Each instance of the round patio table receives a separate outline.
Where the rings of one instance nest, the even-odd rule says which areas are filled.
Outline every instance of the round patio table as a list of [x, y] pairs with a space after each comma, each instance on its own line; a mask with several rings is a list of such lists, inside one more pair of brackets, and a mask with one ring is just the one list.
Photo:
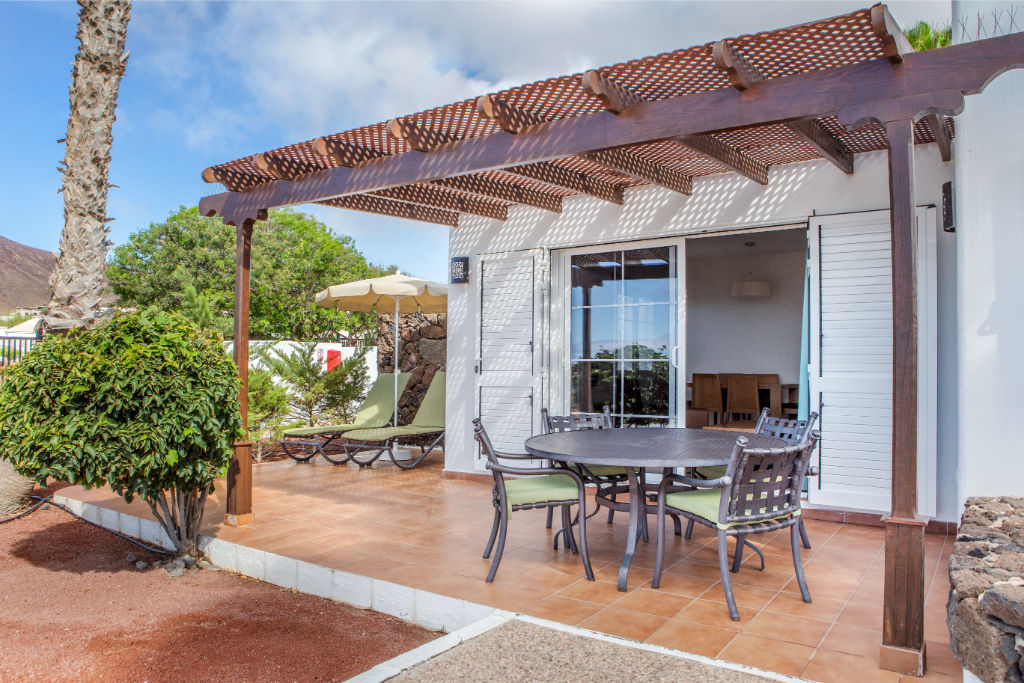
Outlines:
[[727, 465], [738, 437], [746, 436], [750, 448], [775, 448], [786, 445], [782, 440], [767, 436], [711, 430], [676, 428], [625, 428], [621, 429], [584, 430], [553, 433], [531, 437], [525, 441], [525, 449], [534, 456], [565, 463], [572, 462], [587, 465], [621, 466], [625, 468], [629, 484], [629, 530], [626, 549], [618, 574], [618, 590], [626, 591], [628, 572], [634, 555], [642, 514], [646, 514], [646, 488], [642, 494], [640, 481], [647, 469], [689, 468]]

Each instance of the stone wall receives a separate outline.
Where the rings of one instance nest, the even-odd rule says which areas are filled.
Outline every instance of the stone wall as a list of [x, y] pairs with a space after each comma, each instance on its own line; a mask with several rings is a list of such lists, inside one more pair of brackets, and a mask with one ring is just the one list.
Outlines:
[[962, 665], [987, 683], [1024, 681], [1024, 531], [1024, 499], [1007, 497], [968, 498], [949, 565], [951, 588], [947, 611], [952, 650]]
[[[400, 368], [402, 372], [412, 372], [410, 382], [399, 403], [399, 424], [408, 424], [413, 418], [436, 371], [446, 369], [447, 322], [445, 314], [428, 314], [419, 313], [400, 316], [399, 324], [400, 344]], [[379, 315], [377, 350], [378, 372], [394, 372], [394, 315]]]

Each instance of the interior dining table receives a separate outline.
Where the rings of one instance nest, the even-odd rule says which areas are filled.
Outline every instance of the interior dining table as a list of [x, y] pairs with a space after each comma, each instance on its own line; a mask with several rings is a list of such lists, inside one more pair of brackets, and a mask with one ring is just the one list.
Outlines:
[[[655, 428], [642, 427], [605, 430], [585, 430], [561, 432], [534, 436], [525, 441], [525, 450], [536, 457], [564, 463], [577, 463], [589, 466], [603, 465], [625, 467], [629, 486], [629, 531], [624, 555], [618, 573], [618, 591], [626, 591], [628, 574], [640, 533], [642, 515], [649, 514], [657, 508], [648, 504], [647, 498], [654, 485], [646, 483], [647, 470], [656, 470], [660, 473], [675, 469], [728, 465], [738, 437], [735, 433], [696, 429], [659, 427]], [[786, 445], [779, 439], [761, 435], [747, 434], [742, 436], [748, 440], [748, 448], [777, 448]]]

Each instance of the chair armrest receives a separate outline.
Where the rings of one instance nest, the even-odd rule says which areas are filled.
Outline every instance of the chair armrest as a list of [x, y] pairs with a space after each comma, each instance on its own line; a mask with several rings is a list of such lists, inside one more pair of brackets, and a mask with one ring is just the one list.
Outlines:
[[697, 479], [689, 477], [683, 475], [673, 474], [664, 477], [659, 485], [658, 493], [659, 497], [664, 495], [671, 483], [681, 483], [696, 488], [722, 488], [732, 483], [732, 479], [727, 475], [714, 480]]
[[818, 468], [815, 466], [810, 466], [806, 472], [805, 476], [809, 477], [818, 476], [819, 472]]
[[533, 460], [544, 459], [527, 453], [511, 453], [496, 451], [494, 453], [496, 457], [503, 459], [514, 460]]

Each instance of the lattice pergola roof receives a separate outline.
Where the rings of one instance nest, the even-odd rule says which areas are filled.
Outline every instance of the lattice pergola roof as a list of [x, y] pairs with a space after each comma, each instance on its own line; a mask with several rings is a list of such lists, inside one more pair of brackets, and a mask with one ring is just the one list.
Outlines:
[[[615, 101], [628, 105], [733, 88], [744, 90], [760, 80], [769, 80], [878, 60], [895, 61], [909, 46], [883, 4], [871, 8], [788, 28], [742, 36], [600, 68], [591, 72], [555, 77], [379, 123], [283, 147], [210, 167], [202, 175], [209, 182], [220, 182], [230, 191], [246, 192], [275, 180], [297, 180], [322, 169], [366, 166], [378, 159], [417, 150], [424, 153], [450, 142], [505, 132], [518, 133], [533, 125], [615, 109]], [[885, 131], [875, 123], [851, 131], [830, 117], [739, 128], [681, 139], [659, 141], [501, 169], [439, 179], [321, 201], [328, 205], [457, 226], [460, 212], [505, 219], [510, 205], [525, 204], [560, 212], [562, 198], [583, 194], [622, 204], [624, 188], [655, 183], [687, 194], [692, 177], [736, 171], [764, 185], [770, 166], [826, 158], [850, 174], [853, 154], [887, 149]], [[953, 132], [952, 119], [930, 116], [918, 122], [913, 133], [917, 144], [936, 142], [935, 129], [942, 126], [941, 137], [946, 143]]]

